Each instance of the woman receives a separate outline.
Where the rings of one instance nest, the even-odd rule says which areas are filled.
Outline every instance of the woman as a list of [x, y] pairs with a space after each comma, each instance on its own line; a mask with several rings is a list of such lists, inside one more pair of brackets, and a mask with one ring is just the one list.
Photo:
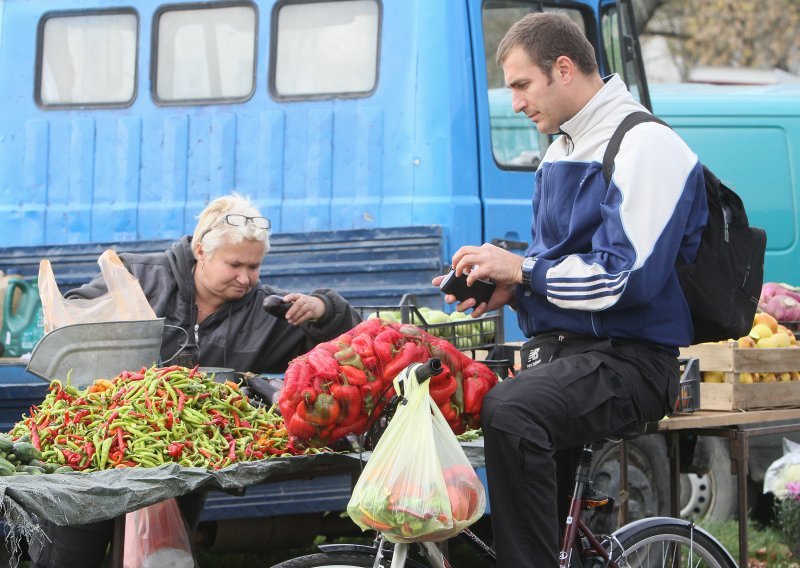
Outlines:
[[[193, 236], [185, 236], [164, 253], [120, 255], [127, 268], [138, 280], [157, 316], [165, 318], [165, 328], [161, 351], [162, 359], [167, 361], [180, 351], [181, 362], [211, 367], [227, 367], [257, 373], [279, 373], [285, 371], [290, 360], [322, 342], [333, 338], [352, 328], [360, 320], [357, 312], [335, 291], [328, 289], [316, 290], [310, 294], [292, 293], [259, 284], [259, 272], [263, 258], [269, 249], [270, 222], [242, 196], [234, 194], [213, 200], [200, 214]], [[276, 293], [292, 304], [284, 320], [267, 314], [262, 307], [263, 299]], [[107, 292], [101, 274], [87, 285], [67, 293], [66, 298], [94, 298]]]
[[[138, 280], [157, 316], [165, 318], [165, 328], [160, 357], [166, 362], [178, 353], [181, 364], [231, 368], [258, 373], [283, 372], [291, 359], [309, 350], [318, 343], [332, 339], [352, 328], [360, 319], [356, 311], [335, 291], [321, 288], [309, 294], [291, 293], [259, 284], [259, 272], [263, 258], [269, 249], [270, 222], [244, 197], [234, 193], [214, 200], [200, 214], [193, 236], [185, 236], [164, 253], [119, 255], [127, 268]], [[43, 521], [42, 527], [51, 542], [31, 541], [29, 549], [31, 568], [100, 568], [113, 532], [113, 520], [88, 525], [60, 527]], [[204, 500], [204, 493], [183, 496], [179, 502], [191, 534], [196, 529]], [[91, 283], [65, 294], [65, 298], [94, 298], [107, 292], [103, 277], [98, 275]], [[284, 319], [270, 315], [263, 308], [263, 299], [276, 293], [291, 304]]]

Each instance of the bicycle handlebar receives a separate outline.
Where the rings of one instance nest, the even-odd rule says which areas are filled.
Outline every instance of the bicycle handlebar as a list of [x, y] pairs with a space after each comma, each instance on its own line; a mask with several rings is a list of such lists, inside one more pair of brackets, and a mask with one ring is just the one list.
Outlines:
[[427, 379], [437, 375], [441, 373], [443, 369], [442, 363], [440, 359], [435, 357], [430, 359], [425, 363], [420, 365], [414, 369], [415, 376], [418, 382], [421, 383]]

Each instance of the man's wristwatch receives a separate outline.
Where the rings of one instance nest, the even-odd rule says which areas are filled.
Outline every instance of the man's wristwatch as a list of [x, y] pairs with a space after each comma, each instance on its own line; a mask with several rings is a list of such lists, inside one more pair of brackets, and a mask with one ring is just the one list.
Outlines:
[[535, 257], [526, 257], [523, 261], [521, 269], [522, 273], [522, 283], [526, 288], [530, 288], [531, 278], [531, 273], [536, 261]]

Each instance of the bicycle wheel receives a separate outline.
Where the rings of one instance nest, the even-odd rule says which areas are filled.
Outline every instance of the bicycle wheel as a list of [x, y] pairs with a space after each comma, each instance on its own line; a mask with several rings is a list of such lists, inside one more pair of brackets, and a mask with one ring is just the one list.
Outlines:
[[[323, 552], [309, 555], [288, 560], [273, 566], [270, 568], [351, 568], [366, 567], [370, 568], [374, 565], [375, 559], [375, 553], [364, 550], [359, 551], [349, 550], [337, 551]], [[407, 557], [404, 565], [408, 568], [428, 568], [428, 565]]]
[[736, 568], [736, 563], [724, 547], [710, 534], [689, 522], [666, 517], [646, 519], [625, 526], [614, 534], [614, 540], [620, 547], [616, 550], [610, 545], [612, 555], [624, 568], [675, 568], [680, 567], [703, 568]]
[[300, 557], [288, 560], [273, 566], [272, 568], [355, 568], [372, 567], [376, 557], [365, 552], [342, 552], [323, 552]]

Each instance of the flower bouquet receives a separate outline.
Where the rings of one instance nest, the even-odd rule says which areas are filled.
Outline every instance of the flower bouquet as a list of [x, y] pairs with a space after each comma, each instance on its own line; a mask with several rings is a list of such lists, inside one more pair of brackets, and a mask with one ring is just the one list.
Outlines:
[[800, 558], [800, 445], [784, 438], [784, 455], [770, 465], [765, 475], [764, 488], [765, 493], [772, 492], [775, 497], [775, 511], [778, 527], [786, 540], [786, 543], [796, 558]]

